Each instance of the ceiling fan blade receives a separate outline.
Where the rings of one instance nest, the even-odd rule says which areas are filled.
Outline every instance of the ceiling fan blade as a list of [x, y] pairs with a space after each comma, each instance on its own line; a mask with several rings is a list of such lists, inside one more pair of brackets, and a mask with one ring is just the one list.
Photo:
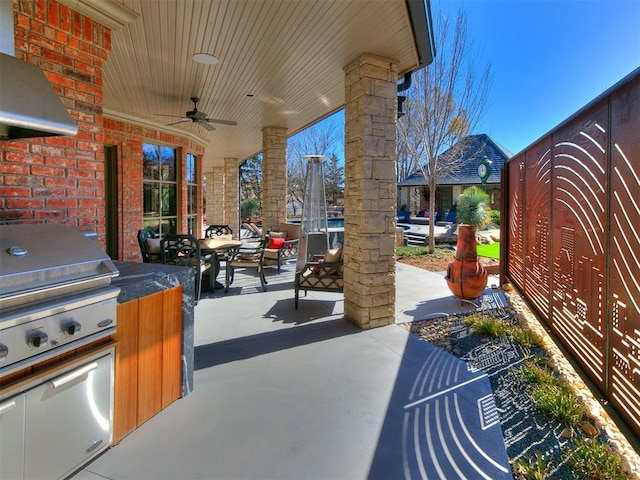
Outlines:
[[198, 111], [195, 111], [192, 116], [194, 118], [199, 121], [201, 120], [205, 120], [206, 118], [206, 114], [202, 112]]
[[171, 123], [164, 125], [166, 126], [170, 126], [186, 122], [191, 122], [191, 119], [187, 118], [182, 118], [181, 120]]
[[154, 113], [153, 115], [169, 117], [182, 118], [184, 118], [184, 116], [180, 115], [173, 115], [157, 113]]
[[224, 120], [218, 119], [206, 118], [205, 121], [211, 123], [220, 124], [224, 125], [237, 126], [237, 122], [233, 121]]
[[216, 129], [211, 125], [205, 121], [198, 122], [198, 124], [202, 126], [205, 129], [209, 131], [212, 131]]

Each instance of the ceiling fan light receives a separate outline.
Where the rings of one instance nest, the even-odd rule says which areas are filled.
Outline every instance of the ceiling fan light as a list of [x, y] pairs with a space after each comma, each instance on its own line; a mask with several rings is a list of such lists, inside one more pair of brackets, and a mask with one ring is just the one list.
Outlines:
[[206, 53], [195, 53], [192, 58], [195, 62], [207, 65], [214, 65], [218, 63], [219, 59], [213, 55]]

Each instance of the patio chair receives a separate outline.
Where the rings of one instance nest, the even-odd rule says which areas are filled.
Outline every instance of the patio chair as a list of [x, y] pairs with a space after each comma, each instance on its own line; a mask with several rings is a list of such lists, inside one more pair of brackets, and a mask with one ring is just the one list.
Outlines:
[[224, 292], [228, 294], [229, 286], [233, 283], [235, 270], [248, 268], [251, 269], [256, 269], [259, 275], [263, 291], [267, 290], [267, 282], [264, 273], [264, 260], [266, 239], [262, 239], [257, 242], [245, 243], [240, 246], [229, 250], [226, 264], [225, 287]]
[[248, 238], [246, 239], [255, 238], [262, 238], [262, 233], [260, 229], [255, 225], [251, 223], [243, 223], [242, 225], [242, 229], [245, 233], [242, 238]]
[[277, 232], [271, 232], [266, 239], [265, 258], [265, 264], [277, 264], [277, 273], [280, 274], [282, 265], [291, 260], [297, 260], [299, 239], [288, 238], [285, 236], [274, 236]]
[[143, 263], [161, 263], [160, 246], [160, 239], [158, 233], [153, 229], [149, 227], [138, 230], [137, 236]]
[[209, 225], [205, 231], [205, 237], [208, 238], [220, 238], [220, 237], [224, 238], [231, 239], [233, 235], [233, 229], [228, 225]]
[[298, 310], [299, 296], [300, 290], [304, 291], [305, 297], [308, 290], [317, 291], [343, 293], [344, 281], [343, 275], [344, 263], [342, 256], [342, 249], [331, 249], [326, 251], [325, 256], [317, 261], [307, 262], [302, 269], [295, 274], [294, 285], [294, 300], [295, 309]]
[[210, 257], [203, 257], [201, 254], [199, 241], [193, 235], [185, 234], [167, 234], [161, 240], [160, 248], [162, 264], [181, 266], [187, 266], [193, 268], [195, 283], [195, 303], [197, 304], [200, 298], [201, 289], [203, 274], [207, 271], [211, 283], [210, 287], [212, 292], [215, 287], [215, 275], [213, 264]]

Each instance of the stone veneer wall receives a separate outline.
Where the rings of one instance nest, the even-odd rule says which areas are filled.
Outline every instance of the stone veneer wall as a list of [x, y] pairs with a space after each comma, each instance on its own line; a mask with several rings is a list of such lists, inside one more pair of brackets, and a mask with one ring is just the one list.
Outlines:
[[373, 328], [395, 323], [395, 256], [396, 178], [396, 126], [397, 64], [392, 60], [366, 53], [345, 68], [345, 228], [343, 256], [345, 263], [344, 276], [345, 318], [363, 328]]
[[103, 134], [103, 66], [111, 46], [111, 30], [53, 0], [21, 0], [14, 3], [15, 57], [40, 67], [78, 126], [78, 134], [74, 137], [65, 136], [28, 139], [17, 141], [0, 141], [0, 221], [11, 223], [59, 222], [72, 227], [85, 227], [96, 231], [100, 242], [105, 245], [105, 208]]
[[224, 220], [223, 224], [230, 225], [234, 233], [234, 238], [239, 238], [239, 225], [240, 221], [239, 214], [239, 168], [238, 159], [234, 158], [224, 158]]
[[224, 224], [224, 210], [225, 206], [224, 195], [224, 178], [224, 167], [214, 167], [206, 176], [207, 180], [206, 191], [206, 208], [207, 222], [209, 225], [218, 224]]
[[263, 173], [262, 212], [263, 233], [269, 228], [276, 227], [287, 220], [287, 163], [286, 158], [287, 136], [287, 129], [279, 127], [264, 127], [263, 132], [263, 159], [262, 163]]

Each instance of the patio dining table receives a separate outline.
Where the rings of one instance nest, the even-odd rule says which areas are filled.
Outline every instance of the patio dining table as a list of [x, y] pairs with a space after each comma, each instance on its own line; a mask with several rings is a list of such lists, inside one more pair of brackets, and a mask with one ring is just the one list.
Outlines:
[[240, 246], [242, 242], [238, 240], [229, 239], [207, 238], [199, 239], [201, 255], [204, 257], [209, 257], [213, 268], [214, 290], [218, 288], [223, 288], [223, 285], [216, 281], [215, 281], [220, 270], [220, 259], [219, 254], [224, 252], [232, 248]]

